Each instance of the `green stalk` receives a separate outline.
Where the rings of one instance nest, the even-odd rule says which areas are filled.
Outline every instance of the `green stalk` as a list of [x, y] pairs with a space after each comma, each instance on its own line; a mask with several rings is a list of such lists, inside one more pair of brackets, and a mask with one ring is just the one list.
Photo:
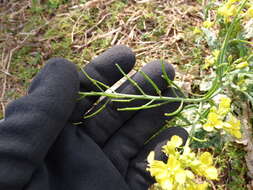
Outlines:
[[[225, 60], [225, 56], [228, 45], [231, 35], [232, 31], [233, 32], [235, 24], [238, 20], [238, 17], [241, 11], [245, 5], [248, 0], [244, 0], [237, 12], [232, 22], [229, 27], [227, 32], [223, 43], [221, 48], [221, 52], [220, 52], [218, 57], [217, 64], [218, 65], [222, 64]], [[221, 82], [223, 74], [223, 67], [219, 67], [217, 70], [217, 77], [219, 78], [220, 82]]]
[[169, 113], [165, 113], [164, 115], [170, 117], [176, 115], [182, 111], [183, 109], [184, 101], [182, 101], [178, 109], [173, 112]]
[[137, 88], [142, 95], [146, 96], [146, 94], [138, 84], [138, 83], [129, 77], [121, 68], [117, 63], [116, 65], [117, 67], [124, 77], [126, 77], [126, 78], [133, 86]]
[[84, 119], [87, 119], [96, 115], [102, 111], [106, 106], [109, 102], [111, 100], [109, 99], [104, 103], [106, 104], [104, 104], [96, 111], [95, 112], [88, 115], [86, 115], [85, 114]]
[[146, 96], [141, 95], [127, 94], [119, 93], [101, 92], [79, 92], [80, 95], [84, 97], [93, 96], [105, 96], [110, 98], [121, 99], [139, 99], [146, 100], [163, 101], [180, 102], [182, 101], [187, 102], [200, 102], [205, 101], [211, 98], [213, 94], [210, 93], [209, 95], [202, 98], [195, 98], [197, 99], [190, 98], [186, 98], [176, 97], [178, 98], [172, 97], [159, 96], [145, 95]]
[[155, 83], [147, 74], [142, 71], [139, 72], [143, 75], [143, 76], [153, 87], [156, 91], [156, 92], [160, 97], [161, 95], [161, 91], [157, 85]]

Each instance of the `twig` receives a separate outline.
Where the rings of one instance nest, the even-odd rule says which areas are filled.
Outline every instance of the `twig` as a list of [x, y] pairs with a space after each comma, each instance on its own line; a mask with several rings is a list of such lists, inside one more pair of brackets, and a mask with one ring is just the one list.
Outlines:
[[10, 49], [9, 55], [8, 53], [5, 57], [4, 52], [3, 50], [2, 60], [1, 58], [2, 62], [2, 72], [5, 73], [3, 78], [2, 92], [0, 97], [2, 110], [3, 110], [3, 115], [5, 115], [5, 105], [3, 101], [5, 96], [6, 89], [7, 83], [7, 78], [8, 74], [5, 74], [10, 72], [9, 71], [9, 69], [11, 64], [12, 56], [14, 52], [21, 48], [24, 43], [25, 43], [29, 36], [25, 36], [27, 37], [22, 41], [21, 42], [20, 44], [11, 50]]

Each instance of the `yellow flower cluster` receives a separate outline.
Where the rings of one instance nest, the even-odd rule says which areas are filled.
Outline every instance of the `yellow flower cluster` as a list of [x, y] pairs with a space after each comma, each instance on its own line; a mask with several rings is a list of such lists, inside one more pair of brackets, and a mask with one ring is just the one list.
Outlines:
[[151, 151], [147, 159], [148, 163], [147, 171], [153, 176], [160, 187], [165, 190], [206, 190], [209, 184], [206, 182], [199, 184], [195, 182], [195, 177], [194, 173], [200, 176], [206, 177], [207, 179], [214, 180], [218, 179], [218, 173], [216, 168], [213, 165], [212, 167], [213, 161], [212, 155], [208, 152], [205, 152], [198, 156], [193, 152], [192, 152], [188, 146], [183, 147], [183, 153], [181, 153], [177, 150], [183, 143], [182, 139], [178, 136], [173, 136], [169, 142], [163, 147], [163, 151], [168, 158], [167, 162], [165, 164], [163, 161], [155, 160], [155, 155], [154, 151]]
[[230, 21], [232, 16], [236, 16], [235, 15], [237, 11], [237, 6], [234, 4], [239, 0], [228, 0], [225, 4], [220, 7], [219, 6], [218, 13], [218, 14], [224, 17], [225, 22], [229, 22]]
[[[229, 22], [231, 21], [231, 17], [236, 15], [238, 8], [238, 2], [240, 2], [240, 0], [228, 0], [227, 2], [220, 7], [218, 9], [218, 14], [224, 17], [225, 22]], [[244, 17], [248, 19], [253, 18], [253, 5], [251, 5], [244, 15]]]
[[242, 135], [240, 129], [241, 123], [240, 125], [240, 120], [239, 120], [234, 116], [230, 113], [231, 100], [230, 99], [226, 97], [222, 97], [219, 104], [218, 109], [216, 107], [212, 107], [207, 117], [207, 121], [203, 126], [203, 128], [207, 131], [212, 131], [216, 128], [217, 129], [222, 129], [224, 130], [231, 135], [237, 138], [241, 138]]

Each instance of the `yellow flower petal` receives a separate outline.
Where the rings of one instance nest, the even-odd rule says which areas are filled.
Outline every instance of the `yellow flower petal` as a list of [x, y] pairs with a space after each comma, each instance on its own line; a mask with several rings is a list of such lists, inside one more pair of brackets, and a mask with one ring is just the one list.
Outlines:
[[164, 189], [168, 190], [172, 190], [173, 189], [173, 185], [171, 181], [167, 179], [168, 180], [164, 180], [160, 182], [161, 187]]
[[220, 119], [220, 117], [217, 113], [211, 112], [208, 114], [208, 120], [213, 126], [214, 127], [220, 129], [218, 128], [222, 128], [223, 123]]
[[218, 9], [218, 14], [224, 17], [225, 19], [225, 21], [229, 21], [229, 17], [234, 16], [236, 13], [237, 7], [235, 5], [228, 3], [225, 4], [219, 8]]
[[187, 178], [194, 179], [194, 174], [189, 170], [185, 170]]
[[155, 156], [155, 152], [153, 151], [151, 151], [148, 156], [147, 159], [148, 163], [151, 164], [153, 163]]
[[212, 165], [213, 161], [212, 155], [208, 152], [205, 152], [201, 154], [199, 158], [202, 163], [209, 166]]
[[231, 99], [227, 97], [222, 97], [221, 96], [218, 110], [218, 114], [222, 116], [224, 116], [230, 111]]
[[242, 134], [241, 131], [237, 130], [232, 133], [233, 135], [234, 136], [239, 139], [242, 138]]
[[253, 6], [249, 8], [246, 13], [246, 17], [251, 18], [253, 18]]
[[174, 157], [176, 156], [170, 155], [168, 161], [167, 160], [167, 165], [170, 170], [176, 170], [180, 168], [180, 162]]
[[179, 170], [181, 171], [176, 172], [175, 178], [176, 182], [180, 184], [184, 184], [186, 180], [186, 172], [183, 170]]
[[221, 97], [220, 100], [219, 106], [222, 108], [230, 108], [231, 103], [231, 99], [227, 97]]
[[211, 125], [209, 124], [211, 123], [207, 123], [203, 125], [203, 129], [209, 132], [213, 131], [214, 129], [215, 128]]
[[212, 27], [214, 23], [210, 21], [206, 20], [208, 21], [204, 21], [203, 23], [203, 27], [206, 28], [211, 28]]
[[206, 183], [201, 184], [197, 184], [197, 186], [196, 190], [206, 190], [208, 187], [208, 183], [204, 182]]
[[218, 172], [216, 168], [211, 166], [211, 167], [206, 168], [205, 173], [206, 173], [205, 177], [207, 177], [209, 179], [214, 180], [218, 179]]
[[237, 119], [237, 118], [232, 115], [230, 115], [228, 121], [228, 123], [232, 125], [232, 128], [236, 128], [239, 129], [241, 125], [240, 120]]
[[175, 135], [173, 136], [172, 136], [171, 140], [170, 140], [172, 144], [176, 147], [180, 147], [183, 143], [183, 142], [182, 138], [176, 135]]

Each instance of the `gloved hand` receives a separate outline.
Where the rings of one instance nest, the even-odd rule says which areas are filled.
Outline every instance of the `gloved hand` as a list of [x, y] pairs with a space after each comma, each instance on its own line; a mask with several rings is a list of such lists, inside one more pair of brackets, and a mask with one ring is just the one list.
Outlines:
[[[164, 112], [172, 112], [178, 108], [179, 103], [171, 103], [161, 107], [138, 111], [115, 111], [119, 107], [141, 105], [144, 101], [136, 101], [122, 104], [110, 102], [104, 110], [95, 116], [86, 120], [82, 119], [83, 114], [92, 107], [94, 103], [99, 97], [90, 97], [77, 101], [79, 91], [93, 91], [98, 90], [82, 73], [78, 73], [75, 65], [64, 59], [57, 58], [50, 60], [34, 79], [28, 91], [28, 95], [14, 101], [7, 106], [5, 119], [0, 123], [0, 190], [7, 190], [136, 190], [145, 190], [154, 182], [146, 170], [146, 158], [151, 150], [158, 150], [156, 156], [158, 160], [163, 158], [160, 148], [172, 135], [180, 135], [185, 141], [188, 133], [180, 127], [169, 128], [147, 143], [144, 143], [151, 137], [164, 125]], [[112, 85], [123, 77], [114, 64], [118, 63], [127, 74], [135, 64], [135, 57], [131, 50], [124, 46], [115, 46], [93, 60], [84, 69], [91, 77], [107, 84]], [[146, 65], [142, 70], [153, 79], [166, 96], [173, 96], [171, 89], [167, 87], [166, 83], [161, 77], [162, 72], [159, 61], [155, 61]], [[155, 91], [139, 72], [132, 77], [143, 89], [147, 94], [156, 95]], [[139, 94], [138, 90], [127, 81], [117, 88], [117, 92]], [[174, 79], [174, 71], [171, 65], [166, 64], [166, 70], [170, 78]], [[81, 125], [75, 125], [71, 123], [82, 121]]]

